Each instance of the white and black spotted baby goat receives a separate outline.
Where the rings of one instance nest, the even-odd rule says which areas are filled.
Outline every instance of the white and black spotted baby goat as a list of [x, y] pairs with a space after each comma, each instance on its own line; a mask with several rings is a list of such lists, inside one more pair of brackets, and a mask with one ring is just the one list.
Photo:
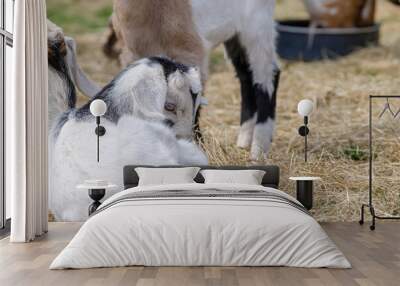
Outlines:
[[[165, 58], [154, 57], [140, 60], [128, 66], [86, 104], [80, 108], [71, 108], [58, 118], [51, 132], [50, 173], [50, 209], [58, 220], [84, 220], [87, 216], [87, 207], [90, 202], [86, 193], [76, 190], [75, 186], [89, 178], [102, 178], [122, 186], [122, 167], [129, 164], [160, 165], [166, 164], [177, 165], [207, 165], [207, 156], [191, 141], [183, 138], [191, 138], [194, 114], [199, 104], [199, 94], [201, 90], [200, 75], [196, 68], [181, 65]], [[107, 132], [100, 139], [101, 162], [97, 164], [96, 151], [95, 119], [89, 110], [90, 104], [94, 99], [103, 99], [107, 104], [107, 111], [101, 121]], [[114, 193], [108, 192], [108, 196]]]

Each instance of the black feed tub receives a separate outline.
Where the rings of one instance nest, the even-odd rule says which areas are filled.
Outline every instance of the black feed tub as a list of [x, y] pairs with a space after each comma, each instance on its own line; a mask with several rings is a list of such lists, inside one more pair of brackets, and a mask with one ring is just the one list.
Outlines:
[[278, 34], [277, 47], [278, 53], [282, 59], [311, 61], [325, 59], [333, 59], [347, 55], [355, 50], [365, 47], [379, 44], [379, 34], [380, 24], [375, 24], [374, 26], [357, 28], [311, 28], [308, 20], [291, 20], [289, 21], [282, 21], [278, 23], [277, 28]]

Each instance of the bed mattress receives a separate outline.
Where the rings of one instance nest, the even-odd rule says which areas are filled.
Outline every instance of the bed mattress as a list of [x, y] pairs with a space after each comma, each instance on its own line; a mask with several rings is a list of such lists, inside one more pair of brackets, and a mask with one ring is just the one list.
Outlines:
[[99, 208], [84, 224], [72, 240], [51, 264], [50, 269], [110, 267], [137, 265], [152, 266], [277, 266], [351, 268], [349, 262], [321, 227], [300, 203], [290, 196], [276, 189], [251, 185], [225, 184], [192, 184], [135, 187], [116, 194], [105, 201]]

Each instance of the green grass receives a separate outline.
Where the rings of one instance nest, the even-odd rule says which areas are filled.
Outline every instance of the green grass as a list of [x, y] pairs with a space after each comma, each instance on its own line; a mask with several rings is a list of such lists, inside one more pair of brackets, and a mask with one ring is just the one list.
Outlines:
[[361, 148], [357, 145], [351, 145], [348, 147], [343, 149], [342, 151], [345, 157], [352, 160], [357, 161], [363, 161], [368, 159], [368, 155], [367, 151], [360, 149]]
[[81, 34], [101, 31], [107, 26], [108, 20], [112, 12], [112, 1], [106, 1], [102, 0], [98, 1], [92, 1], [88, 0], [84, 1], [78, 0], [47, 0], [47, 14], [48, 18], [59, 26], [62, 27], [65, 33], [72, 36]]

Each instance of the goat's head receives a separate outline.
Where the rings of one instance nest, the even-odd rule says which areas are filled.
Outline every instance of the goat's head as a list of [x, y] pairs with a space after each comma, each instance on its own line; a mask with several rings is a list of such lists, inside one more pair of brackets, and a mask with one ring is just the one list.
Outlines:
[[200, 74], [197, 68], [184, 66], [176, 63], [165, 58], [145, 58], [134, 63], [129, 66], [123, 71], [95, 97], [104, 99], [109, 107], [105, 116], [114, 121], [118, 120], [121, 115], [128, 114], [147, 120], [163, 121], [174, 130], [178, 138], [184, 138], [188, 139], [192, 137], [194, 121], [197, 110], [201, 102], [201, 86]]

